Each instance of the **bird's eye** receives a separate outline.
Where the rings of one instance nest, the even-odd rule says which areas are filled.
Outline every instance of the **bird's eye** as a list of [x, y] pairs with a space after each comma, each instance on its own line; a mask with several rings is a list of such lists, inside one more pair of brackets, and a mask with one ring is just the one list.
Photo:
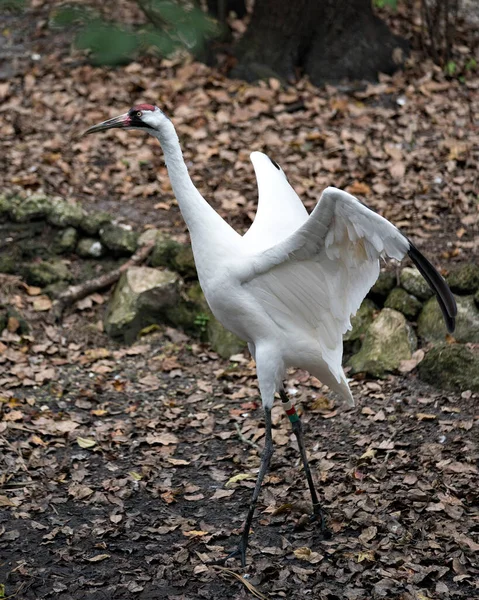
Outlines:
[[142, 112], [140, 111], [137, 112], [137, 117], [141, 117], [142, 116]]

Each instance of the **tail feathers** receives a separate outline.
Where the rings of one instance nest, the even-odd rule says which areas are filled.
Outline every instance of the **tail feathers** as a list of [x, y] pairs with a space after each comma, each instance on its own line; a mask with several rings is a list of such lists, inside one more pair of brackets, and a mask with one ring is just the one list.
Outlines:
[[355, 401], [348, 384], [345, 376], [343, 372], [340, 383], [338, 385], [335, 390], [348, 405], [348, 406], [353, 407], [356, 405]]
[[455, 299], [449, 287], [444, 279], [423, 254], [408, 240], [410, 245], [408, 254], [436, 296], [444, 318], [448, 330], [451, 334], [455, 328], [455, 318], [457, 314], [457, 307]]

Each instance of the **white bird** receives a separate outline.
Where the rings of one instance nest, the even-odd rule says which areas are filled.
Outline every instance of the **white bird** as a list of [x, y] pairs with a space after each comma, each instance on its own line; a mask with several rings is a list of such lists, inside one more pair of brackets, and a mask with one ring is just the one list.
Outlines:
[[350, 320], [380, 273], [380, 258], [389, 257], [399, 260], [408, 254], [437, 296], [449, 331], [454, 331], [457, 310], [454, 298], [444, 280], [430, 263], [394, 225], [363, 205], [352, 195], [331, 186], [324, 191], [310, 216], [277, 163], [260, 152], [252, 152], [251, 157], [258, 183], [259, 199], [255, 221], [242, 237], [208, 204], [195, 187], [189, 175], [174, 126], [159, 108], [148, 104], [139, 104], [124, 114], [89, 128], [85, 133], [92, 133], [112, 128], [137, 129], [154, 135], [162, 146], [172, 187], [190, 234], [199, 280], [207, 301], [215, 317], [228, 329], [247, 342], [255, 361], [265, 420], [265, 445], [256, 484], [238, 548], [228, 556], [240, 555], [244, 567], [250, 528], [262, 481], [268, 469], [273, 450], [271, 430], [271, 410], [276, 392], [280, 395], [296, 436], [313, 503], [313, 519], [318, 519], [324, 528], [324, 519], [307, 460], [299, 417], [284, 391], [283, 380], [288, 367], [304, 368], [353, 406], [354, 402], [342, 365], [342, 336], [351, 326]]

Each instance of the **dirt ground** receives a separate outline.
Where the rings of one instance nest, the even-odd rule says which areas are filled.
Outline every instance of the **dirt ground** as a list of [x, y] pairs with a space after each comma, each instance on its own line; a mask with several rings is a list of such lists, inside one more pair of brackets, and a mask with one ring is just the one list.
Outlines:
[[[455, 395], [420, 384], [414, 372], [382, 381], [352, 380], [351, 385], [358, 407], [346, 410], [317, 380], [300, 371], [290, 373], [286, 386], [302, 414], [313, 474], [324, 503], [332, 536], [326, 539], [308, 520], [310, 501], [290, 426], [279, 405], [273, 411], [275, 454], [259, 500], [244, 571], [234, 559], [224, 569], [207, 564], [224, 557], [236, 545], [257, 472], [264, 431], [254, 366], [245, 352], [226, 362], [197, 340], [165, 327], [128, 347], [112, 343], [101, 330], [107, 292], [69, 310], [59, 325], [19, 280], [5, 278], [1, 294], [26, 317], [31, 331], [5, 330], [0, 339], [0, 596], [26, 600], [107, 600], [114, 599], [215, 600], [253, 598], [335, 600], [473, 600], [479, 597], [479, 503], [477, 398], [467, 390]], [[470, 75], [461, 83], [414, 54], [407, 70], [372, 87], [316, 90], [305, 81], [285, 89], [277, 81], [255, 85], [227, 80], [220, 72], [192, 62], [144, 60], [119, 69], [92, 68], [82, 55], [70, 51], [68, 35], [48, 29], [50, 3], [39, 0], [30, 12], [9, 18], [0, 38], [0, 182], [2, 191], [25, 195], [39, 191], [80, 201], [88, 209], [106, 209], [137, 228], [156, 226], [185, 241], [185, 229], [169, 186], [161, 153], [154, 140], [124, 132], [83, 139], [75, 137], [81, 130], [140, 101], [157, 103], [169, 113], [177, 126], [194, 181], [219, 212], [240, 229], [246, 229], [254, 215], [256, 193], [249, 151], [262, 148], [279, 162], [310, 209], [322, 188], [331, 183], [349, 190], [401, 227], [443, 270], [478, 256], [478, 78]]]

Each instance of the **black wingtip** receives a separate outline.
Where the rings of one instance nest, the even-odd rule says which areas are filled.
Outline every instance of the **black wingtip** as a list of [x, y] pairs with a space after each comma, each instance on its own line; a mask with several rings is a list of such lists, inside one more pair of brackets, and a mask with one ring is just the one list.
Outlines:
[[408, 240], [410, 245], [408, 253], [411, 259], [435, 294], [443, 314], [447, 329], [451, 334], [455, 329], [455, 318], [457, 314], [457, 307], [455, 299], [449, 287], [444, 279], [424, 255]]

